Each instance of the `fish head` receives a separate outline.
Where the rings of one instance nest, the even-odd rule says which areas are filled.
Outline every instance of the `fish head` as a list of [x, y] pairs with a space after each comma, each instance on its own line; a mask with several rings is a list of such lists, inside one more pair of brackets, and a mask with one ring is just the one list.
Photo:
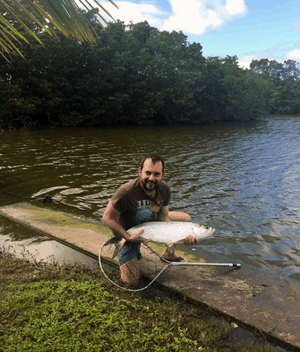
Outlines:
[[199, 224], [195, 224], [195, 226], [193, 228], [193, 233], [196, 238], [203, 238], [211, 235], [216, 230], [210, 227], [203, 226]]

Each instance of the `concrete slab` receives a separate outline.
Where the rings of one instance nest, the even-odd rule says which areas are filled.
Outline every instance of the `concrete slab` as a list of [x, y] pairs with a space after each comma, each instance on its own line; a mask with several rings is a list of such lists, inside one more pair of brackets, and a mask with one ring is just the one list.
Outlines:
[[[287, 281], [282, 279], [270, 277], [262, 273], [243, 268], [236, 270], [218, 267], [213, 270], [202, 267], [194, 267], [170, 266], [158, 279], [159, 283], [180, 293], [194, 300], [205, 304], [249, 326], [253, 327], [297, 348], [300, 348], [300, 284], [295, 281]], [[0, 215], [7, 217], [33, 229], [49, 235], [64, 243], [91, 255], [97, 258], [100, 247], [111, 235], [110, 230], [106, 227], [75, 218], [68, 214], [51, 210], [47, 207], [37, 207], [27, 203], [19, 203], [13, 205], [0, 208]], [[154, 255], [149, 255], [149, 250], [143, 251], [143, 258], [140, 262], [142, 273], [150, 278], [165, 265]], [[185, 254], [190, 260], [195, 261], [195, 257]]]

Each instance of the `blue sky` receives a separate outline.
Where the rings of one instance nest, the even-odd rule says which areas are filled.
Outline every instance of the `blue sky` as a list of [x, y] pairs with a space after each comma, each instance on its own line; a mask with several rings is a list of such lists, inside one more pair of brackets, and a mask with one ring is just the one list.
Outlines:
[[101, 2], [114, 18], [123, 21], [127, 24], [131, 21], [135, 23], [145, 21], [160, 30], [173, 31], [171, 30], [181, 31], [188, 36], [188, 41], [200, 43], [203, 48], [204, 57], [213, 56], [225, 57], [237, 55], [241, 66], [247, 67], [253, 59], [257, 60], [264, 58], [281, 62], [288, 59], [300, 61], [300, 38], [299, 34], [300, 24], [300, 0], [163, 0], [142, 0], [138, 1], [132, 0], [121, 1], [115, 0], [119, 10], [115, 9], [109, 2]]

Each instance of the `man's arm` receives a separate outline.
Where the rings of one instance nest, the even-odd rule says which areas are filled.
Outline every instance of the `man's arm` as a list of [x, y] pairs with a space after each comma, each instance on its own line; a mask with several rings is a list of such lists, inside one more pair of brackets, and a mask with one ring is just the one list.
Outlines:
[[134, 242], [140, 242], [143, 240], [137, 240], [137, 238], [145, 231], [143, 230], [134, 235], [129, 235], [127, 232], [119, 222], [120, 212], [114, 208], [112, 203], [113, 202], [109, 201], [103, 215], [102, 220], [114, 233], [122, 237], [127, 241]]
[[166, 222], [170, 221], [168, 214], [169, 214], [169, 207], [167, 206], [162, 206], [159, 212], [157, 217], [158, 221], [166, 221]]

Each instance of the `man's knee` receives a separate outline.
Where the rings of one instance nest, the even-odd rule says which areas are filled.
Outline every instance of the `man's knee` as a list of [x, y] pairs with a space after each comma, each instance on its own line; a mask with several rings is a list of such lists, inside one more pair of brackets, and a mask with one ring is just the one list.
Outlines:
[[124, 277], [121, 273], [121, 278], [126, 287], [130, 288], [134, 288], [138, 286], [139, 280], [133, 279], [134, 278]]
[[189, 214], [182, 212], [169, 212], [168, 216], [171, 221], [183, 221], [190, 222], [191, 220], [191, 216]]
[[137, 286], [139, 282], [140, 274], [138, 260], [136, 257], [128, 262], [120, 266], [121, 275], [121, 279], [124, 283], [127, 286], [131, 287], [135, 287]]

